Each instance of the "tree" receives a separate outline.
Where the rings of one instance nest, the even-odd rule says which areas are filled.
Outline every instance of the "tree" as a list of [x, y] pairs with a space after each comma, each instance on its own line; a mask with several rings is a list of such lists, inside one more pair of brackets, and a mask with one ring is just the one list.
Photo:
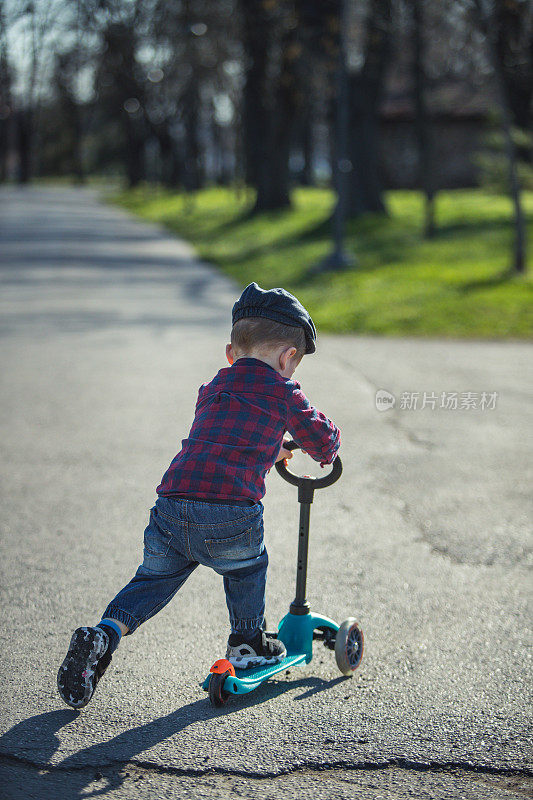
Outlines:
[[425, 212], [424, 235], [430, 239], [435, 233], [435, 213], [434, 202], [436, 189], [431, 140], [431, 125], [426, 100], [425, 52], [423, 6], [422, 0], [411, 0], [413, 24], [413, 41], [414, 47], [413, 70], [413, 76], [415, 111], [415, 125], [419, 156], [418, 183], [424, 192], [425, 200]]
[[0, 182], [7, 180], [8, 166], [8, 156], [12, 131], [13, 111], [12, 84], [13, 80], [11, 64], [9, 63], [7, 51], [6, 24], [4, 10], [0, 4]]
[[518, 273], [524, 273], [526, 269], [526, 231], [521, 199], [521, 193], [517, 170], [517, 156], [511, 130], [512, 124], [511, 104], [509, 98], [509, 90], [510, 80], [505, 78], [505, 72], [512, 70], [512, 65], [505, 63], [505, 54], [512, 51], [512, 47], [505, 44], [505, 33], [509, 31], [508, 27], [502, 28], [501, 20], [507, 18], [497, 13], [501, 0], [473, 0], [477, 14], [478, 24], [485, 37], [489, 58], [492, 65], [498, 96], [508, 164], [509, 188], [514, 210], [514, 222], [515, 232], [512, 270]]
[[129, 187], [135, 187], [145, 176], [144, 151], [147, 133], [142, 110], [144, 105], [144, 90], [138, 78], [138, 68], [135, 56], [137, 41], [135, 19], [135, 14], [128, 18], [109, 22], [103, 30], [103, 39], [104, 47], [98, 72], [97, 87], [99, 95], [99, 106], [101, 114], [115, 123], [125, 150], [125, 165]]
[[[495, 27], [494, 36], [494, 45], [501, 68], [501, 79], [505, 89], [509, 110], [514, 126], [524, 130], [530, 130], [532, 121], [533, 75], [533, 4], [528, 0], [507, 0], [507, 2], [496, 2], [493, 11]], [[522, 152], [522, 156], [533, 162], [533, 153], [531, 148]]]
[[[378, 113], [384, 83], [385, 71], [391, 51], [391, 0], [371, 0], [359, 5], [348, 0], [328, 0], [323, 5], [324, 15], [322, 26], [321, 46], [326, 71], [330, 78], [330, 128], [333, 132], [341, 117], [336, 111], [337, 102], [346, 102], [347, 110], [348, 148], [342, 169], [348, 174], [346, 208], [347, 216], [354, 218], [366, 212], [385, 212], [378, 161], [379, 127]], [[337, 71], [338, 53], [341, 46], [341, 35], [346, 39], [347, 67], [345, 101], [339, 100], [341, 92], [335, 76]], [[337, 162], [336, 143], [340, 140], [338, 134], [332, 137], [332, 160]]]
[[303, 50], [300, 35], [299, 14], [304, 0], [283, 1], [266, 3], [262, 0], [241, 0], [240, 5], [246, 76], [243, 92], [243, 130], [246, 182], [258, 189], [254, 212], [283, 208], [290, 205], [290, 186], [289, 159], [299, 113], [303, 101], [301, 59]]
[[352, 164], [354, 179], [349, 182], [348, 207], [348, 217], [354, 217], [368, 211], [381, 213], [385, 211], [379, 174], [378, 152], [379, 132], [378, 113], [384, 82], [385, 71], [390, 53], [392, 31], [391, 22], [391, 0], [369, 0], [368, 16], [366, 22], [366, 44], [361, 68], [349, 70], [348, 85], [350, 120], [349, 124], [350, 138], [350, 145], [348, 157]]
[[[164, 182], [174, 186], [180, 184], [190, 191], [200, 188], [205, 182], [207, 156], [212, 156], [212, 150], [230, 145], [225, 132], [231, 122], [235, 123], [235, 83], [239, 81], [236, 68], [240, 52], [234, 22], [235, 0], [220, 0], [216, 3], [206, 3], [199, 0], [144, 0], [146, 24], [143, 49], [150, 54], [145, 67], [145, 104], [143, 109], [150, 134], [158, 140], [162, 164], [161, 176]], [[219, 163], [225, 160], [219, 152]], [[227, 164], [222, 170], [227, 173]]]
[[66, 0], [28, 0], [26, 3], [10, 5], [10, 15], [4, 24], [9, 28], [16, 27], [20, 46], [25, 55], [25, 68], [19, 72], [19, 84], [14, 103], [15, 133], [15, 142], [18, 153], [18, 178], [21, 183], [27, 183], [39, 167], [39, 153], [42, 104], [49, 95], [49, 82], [55, 48], [62, 34], [71, 23], [71, 10]]

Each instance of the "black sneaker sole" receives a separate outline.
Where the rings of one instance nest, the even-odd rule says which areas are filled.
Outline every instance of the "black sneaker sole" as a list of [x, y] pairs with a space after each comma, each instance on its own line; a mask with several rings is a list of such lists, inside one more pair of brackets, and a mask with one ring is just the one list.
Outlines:
[[57, 679], [58, 691], [65, 703], [75, 709], [83, 708], [91, 699], [99, 679], [112, 659], [110, 655], [104, 660], [105, 664], [101, 661], [108, 648], [108, 638], [103, 631], [88, 627], [80, 627], [73, 632], [68, 652], [58, 672]]

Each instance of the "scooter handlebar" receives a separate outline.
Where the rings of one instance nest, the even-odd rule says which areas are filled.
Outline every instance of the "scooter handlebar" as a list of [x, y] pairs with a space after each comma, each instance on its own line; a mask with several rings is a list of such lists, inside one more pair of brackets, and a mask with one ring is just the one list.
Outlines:
[[[332, 463], [332, 471], [320, 479], [312, 476], [298, 476], [287, 468], [283, 459], [275, 463], [276, 470], [285, 480], [293, 485], [300, 486], [304, 480], [308, 480], [313, 482], [313, 489], [323, 488], [336, 482], [342, 474], [342, 463], [338, 454]], [[288, 450], [298, 449], [300, 446], [294, 441], [283, 441], [283, 447]]]

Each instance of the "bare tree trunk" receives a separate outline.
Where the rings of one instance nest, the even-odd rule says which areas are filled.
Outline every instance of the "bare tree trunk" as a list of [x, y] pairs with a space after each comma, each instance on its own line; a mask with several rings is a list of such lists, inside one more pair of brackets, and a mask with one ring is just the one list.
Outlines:
[[8, 155], [10, 148], [14, 117], [13, 100], [11, 92], [12, 82], [11, 68], [7, 56], [7, 44], [6, 29], [2, 7], [0, 4], [0, 109], [3, 109], [3, 113], [0, 112], [0, 182], [5, 182], [7, 178], [8, 168]]
[[12, 113], [10, 116], [0, 120], [0, 183], [7, 181], [8, 169], [7, 165], [10, 140]]
[[435, 233], [435, 179], [433, 165], [431, 130], [425, 94], [426, 86], [424, 56], [423, 8], [421, 0], [412, 0], [412, 9], [414, 28], [414, 57], [413, 68], [415, 111], [415, 127], [418, 144], [419, 164], [418, 184], [422, 189], [425, 196], [425, 213], [424, 236], [431, 239]]
[[188, 193], [200, 189], [203, 183], [203, 177], [201, 173], [200, 158], [199, 128], [200, 120], [200, 100], [198, 70], [198, 56], [193, 42], [194, 36], [191, 29], [194, 21], [191, 6], [191, 0], [184, 0], [183, 10], [184, 14], [183, 19], [185, 28], [186, 44], [186, 61], [190, 69], [186, 87], [181, 100], [185, 134], [184, 144], [185, 158], [184, 186]]
[[234, 167], [233, 174], [233, 182], [236, 200], [240, 201], [242, 196], [245, 191], [246, 182], [245, 177], [245, 147], [243, 123], [243, 100], [241, 95], [238, 101], [234, 103], [236, 110], [236, 115], [233, 127], [233, 163]]
[[[136, 61], [135, 57], [136, 39], [134, 24], [129, 22], [110, 22], [105, 29], [103, 38], [107, 46], [103, 53], [103, 65], [112, 83], [102, 89], [100, 104], [109, 116], [119, 122], [122, 130], [125, 146], [124, 160], [128, 186], [135, 187], [145, 176], [145, 155], [146, 125], [143, 112], [144, 102], [144, 93], [143, 88], [136, 79]], [[128, 104], [135, 99], [138, 104], [137, 110]]]
[[145, 177], [145, 137], [143, 133], [140, 129], [139, 121], [133, 118], [127, 111], [123, 111], [122, 114], [126, 131], [127, 152], [126, 153], [126, 170], [128, 181], [129, 188], [135, 188]]
[[31, 177], [32, 145], [31, 129], [32, 125], [32, 115], [30, 110], [20, 109], [17, 114], [16, 121], [16, 137], [18, 156], [18, 183], [25, 184], [29, 182]]
[[[530, 130], [532, 121], [533, 75], [533, 7], [531, 2], [501, 2], [496, 4], [494, 11], [497, 32], [494, 45], [502, 71], [502, 81], [504, 85], [512, 124], [525, 131]], [[519, 157], [529, 162], [533, 162], [533, 148], [519, 144], [516, 149]]]
[[245, 55], [245, 81], [242, 98], [242, 147], [244, 158], [244, 180], [247, 185], [257, 186], [259, 165], [266, 156], [265, 135], [268, 124], [268, 116], [266, 100], [266, 79], [268, 60], [270, 18], [264, 7], [262, 0], [239, 0], [243, 27], [242, 35]]
[[300, 179], [301, 186], [311, 186], [313, 182], [313, 156], [314, 152], [313, 129], [313, 105], [311, 97], [306, 97], [304, 103], [303, 112], [301, 115], [301, 143], [303, 163]]
[[198, 136], [199, 132], [200, 102], [198, 87], [198, 83], [193, 71], [186, 90], [183, 95], [183, 115], [185, 131], [184, 147], [185, 151], [185, 162], [184, 183], [186, 191], [195, 191], [201, 188], [202, 182], [200, 163], [200, 148]]
[[177, 145], [170, 133], [167, 124], [153, 127], [152, 130], [158, 140], [162, 164], [162, 171], [161, 178], [164, 185], [173, 189], [178, 187], [182, 182], [182, 178], [184, 171], [184, 167], [179, 157], [178, 152]]
[[517, 170], [517, 163], [516, 152], [511, 133], [511, 116], [503, 73], [503, 67], [497, 49], [495, 39], [496, 21], [492, 12], [487, 9], [483, 0], [475, 0], [481, 26], [486, 37], [489, 55], [493, 68], [500, 106], [502, 127], [503, 129], [508, 166], [509, 187], [514, 210], [514, 218], [515, 234], [513, 254], [513, 271], [520, 273], [525, 273], [526, 267], [526, 232], [521, 200], [521, 193]]
[[352, 218], [366, 212], [385, 213], [385, 207], [382, 196], [382, 189], [380, 180], [377, 144], [379, 133], [376, 105], [374, 99], [374, 92], [368, 81], [368, 77], [361, 74], [348, 76], [349, 108], [350, 115], [349, 132], [349, 159], [352, 169], [348, 189], [347, 216]]
[[[83, 162], [83, 151], [84, 121], [82, 107], [77, 101], [71, 88], [71, 93], [73, 104], [74, 139], [73, 156], [73, 165], [75, 181], [79, 186], [85, 183], [85, 172]], [[79, 74], [80, 70], [80, 62], [79, 55], [81, 51], [81, 34], [82, 30], [80, 8], [80, 4], [78, 1], [76, 15], [76, 43], [75, 74]]]
[[[283, 19], [274, 20], [273, 14], [261, 0], [241, 0], [241, 10], [243, 25], [243, 38], [246, 56], [246, 79], [243, 95], [243, 140], [245, 155], [245, 180], [257, 189], [256, 201], [252, 213], [283, 208], [290, 206], [290, 190], [289, 159], [294, 133], [294, 127], [301, 101], [299, 64], [302, 48], [299, 38], [297, 5], [294, 1], [287, 4], [289, 10]], [[275, 59], [277, 54], [280, 60], [278, 70]], [[276, 51], [275, 45], [279, 40], [280, 52]], [[280, 37], [277, 29], [283, 30]]]
[[77, 185], [83, 185], [86, 181], [85, 172], [83, 162], [83, 138], [84, 134], [83, 123], [82, 108], [75, 100], [73, 105], [74, 123], [74, 136], [73, 159], [74, 178]]
[[350, 114], [348, 159], [351, 165], [351, 177], [349, 183], [347, 210], [347, 217], [355, 217], [367, 211], [383, 213], [385, 209], [379, 172], [378, 149], [379, 134], [378, 107], [383, 85], [384, 71], [390, 50], [391, 36], [391, 0], [370, 0], [367, 23], [367, 46], [363, 68], [357, 73], [349, 73], [348, 82], [349, 108]]
[[227, 138], [227, 128], [219, 125], [213, 115], [211, 122], [212, 143], [214, 166], [214, 178], [217, 185], [224, 186], [228, 186], [231, 182], [231, 178], [227, 162], [228, 149]]
[[291, 206], [289, 166], [290, 150], [293, 137], [296, 118], [299, 106], [297, 64], [301, 49], [297, 39], [297, 28], [291, 25], [283, 37], [280, 74], [275, 89], [273, 106], [269, 118], [269, 123], [266, 134], [267, 151], [259, 163], [255, 211], [273, 210]]

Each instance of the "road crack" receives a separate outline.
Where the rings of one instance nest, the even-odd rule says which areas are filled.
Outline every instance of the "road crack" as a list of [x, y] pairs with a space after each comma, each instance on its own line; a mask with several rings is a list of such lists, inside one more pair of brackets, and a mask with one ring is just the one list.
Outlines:
[[123, 760], [119, 759], [111, 759], [103, 763], [93, 764], [68, 765], [39, 763], [23, 757], [0, 753], [0, 763], [24, 766], [42, 773], [73, 773], [100, 770], [110, 768], [125, 768], [129, 766], [155, 773], [185, 777], [198, 777], [218, 775], [260, 780], [265, 779], [274, 779], [285, 775], [324, 772], [335, 770], [366, 771], [384, 770], [393, 767], [407, 771], [420, 772], [452, 772], [456, 770], [481, 775], [533, 778], [533, 769], [492, 766], [488, 764], [477, 764], [468, 760], [441, 761], [437, 760], [421, 761], [412, 760], [404, 757], [394, 757], [381, 760], [365, 759], [358, 762], [340, 760], [300, 762], [296, 765], [275, 771], [266, 771], [242, 770], [222, 767], [186, 768], [160, 764], [140, 759]]

